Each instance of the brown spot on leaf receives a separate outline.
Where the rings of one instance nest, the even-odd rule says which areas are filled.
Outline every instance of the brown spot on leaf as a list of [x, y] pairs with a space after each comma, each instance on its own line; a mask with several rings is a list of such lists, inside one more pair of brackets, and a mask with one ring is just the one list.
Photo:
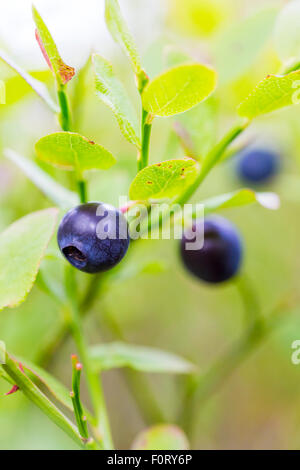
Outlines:
[[155, 166], [160, 167], [161, 165], [161, 163], [157, 163], [157, 165]]
[[[63, 84], [67, 83], [72, 79], [75, 74], [75, 69], [72, 67], [65, 64], [61, 58], [57, 63], [59, 74]], [[35, 33], [36, 39], [38, 43], [45, 60], [47, 64], [52, 71], [54, 71], [53, 66], [48, 55], [40, 36], [37, 29], [36, 28]]]
[[151, 181], [147, 181], [147, 184], [152, 185], [154, 183]]
[[89, 140], [89, 142], [91, 145], [95, 145], [95, 142], [91, 140]]
[[75, 70], [73, 67], [66, 65], [61, 59], [59, 62], [59, 73], [63, 83], [64, 84], [68, 83], [73, 77], [75, 74]]

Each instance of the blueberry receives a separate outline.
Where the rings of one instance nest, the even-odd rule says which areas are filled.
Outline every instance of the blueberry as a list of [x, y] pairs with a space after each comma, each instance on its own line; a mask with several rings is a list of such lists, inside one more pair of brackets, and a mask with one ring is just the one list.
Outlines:
[[241, 152], [238, 157], [237, 164], [237, 173], [240, 178], [247, 183], [254, 184], [261, 184], [269, 182], [276, 174], [279, 169], [279, 155], [270, 150], [261, 148], [250, 148]]
[[[202, 249], [196, 250], [187, 250], [187, 243], [191, 243], [191, 230], [185, 232], [181, 241], [181, 256], [184, 264], [189, 271], [194, 275], [205, 282], [214, 284], [221, 283], [230, 279], [237, 274], [241, 264], [242, 256], [242, 244], [240, 235], [234, 225], [227, 220], [221, 217], [211, 217], [204, 220], [204, 244]], [[193, 231], [201, 230], [203, 221], [194, 221]]]
[[122, 259], [126, 253], [129, 245], [129, 238], [127, 221], [123, 214], [112, 206], [102, 203], [94, 202], [80, 205], [70, 210], [63, 218], [59, 226], [57, 238], [59, 247], [63, 255], [73, 266], [82, 271], [89, 273], [95, 273], [105, 271], [117, 265]]

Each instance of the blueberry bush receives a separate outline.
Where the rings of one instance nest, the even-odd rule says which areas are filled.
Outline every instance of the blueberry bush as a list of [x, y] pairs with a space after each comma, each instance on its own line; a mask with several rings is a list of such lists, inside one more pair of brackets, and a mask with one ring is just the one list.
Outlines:
[[[270, 370], [278, 369], [293, 389], [296, 373], [290, 370], [290, 340], [297, 339], [297, 291], [296, 242], [290, 218], [296, 219], [299, 196], [297, 157], [286, 159], [286, 154], [299, 146], [298, 113], [300, 82], [300, 1], [259, 8], [240, 19], [234, 1], [170, 1], [167, 26], [176, 34], [152, 40], [143, 60], [118, 0], [105, 0], [105, 22], [115, 46], [114, 65], [102, 54], [100, 43], [80, 69], [65, 64], [46, 21], [34, 5], [32, 29], [48, 70], [28, 73], [5, 48], [0, 50], [1, 63], [6, 75], [6, 103], [1, 110], [2, 123], [15, 129], [2, 139], [0, 183], [3, 187], [0, 244], [0, 373], [1, 385], [0, 423], [15, 446], [95, 449], [177, 449], [246, 446], [232, 427], [239, 429], [238, 410], [252, 411], [245, 406], [256, 378], [254, 367], [264, 367], [260, 386], [278, 383]], [[202, 215], [191, 209], [181, 240], [158, 240], [165, 225], [178, 226], [178, 212], [192, 202], [202, 204]], [[190, 252], [185, 245], [202, 226], [204, 233], [204, 245]], [[233, 441], [216, 439], [218, 419], [223, 420]], [[270, 340], [276, 366], [257, 351]], [[231, 393], [227, 385], [240, 365], [244, 377]], [[31, 430], [24, 442], [16, 435], [17, 419]], [[258, 399], [258, 405], [270, 416], [277, 403], [272, 395], [273, 403]], [[38, 443], [41, 425], [47, 428], [52, 444]], [[261, 441], [252, 445], [293, 447], [295, 443]], [[37, 107], [36, 113], [22, 110], [28, 97]], [[38, 135], [30, 130], [46, 111], [45, 123], [37, 125]], [[247, 371], [241, 367], [253, 352], [257, 352]], [[99, 237], [98, 226], [105, 216], [105, 237]], [[236, 413], [226, 417], [236, 399]], [[215, 392], [223, 393], [228, 392], [220, 403]], [[295, 397], [292, 392], [285, 388], [285, 397]], [[235, 25], [230, 24], [230, 15], [236, 15]], [[120, 206], [118, 196], [128, 196]], [[226, 211], [235, 224], [222, 216]], [[245, 314], [240, 321], [239, 303]], [[151, 25], [144, 35], [151, 37]], [[254, 425], [251, 436], [258, 434]], [[43, 132], [49, 122], [50, 132]], [[252, 392], [259, 395], [259, 387]]]

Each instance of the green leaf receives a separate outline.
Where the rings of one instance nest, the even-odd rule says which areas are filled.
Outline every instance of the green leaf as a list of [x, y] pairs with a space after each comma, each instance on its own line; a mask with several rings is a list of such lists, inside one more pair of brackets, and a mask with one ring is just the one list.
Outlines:
[[9, 57], [3, 50], [0, 50], [0, 57], [7, 65], [24, 79], [27, 83], [37, 94], [49, 107], [53, 112], [58, 113], [59, 109], [58, 105], [53, 101], [45, 84], [38, 80], [33, 77], [24, 70]]
[[108, 370], [114, 368], [129, 367], [136, 370], [147, 372], [181, 374], [185, 374], [195, 372], [196, 368], [193, 364], [173, 354], [158, 350], [153, 348], [134, 345], [118, 342], [113, 343], [109, 343], [93, 346], [90, 350], [90, 357], [95, 370]]
[[140, 58], [133, 38], [123, 17], [117, 0], [105, 0], [105, 17], [107, 26], [113, 38], [119, 45], [130, 60], [134, 71], [141, 85], [144, 80], [146, 80], [146, 75], [142, 68]]
[[122, 84], [114, 74], [111, 64], [99, 55], [94, 53], [93, 60], [95, 78], [96, 94], [100, 100], [110, 108], [114, 114], [116, 118], [122, 133], [129, 142], [140, 148], [141, 144], [139, 134], [139, 130], [137, 116]]
[[44, 171], [34, 162], [26, 158], [10, 149], [4, 149], [4, 156], [14, 163], [50, 200], [62, 209], [66, 209], [78, 205], [79, 199], [77, 194], [65, 188], [58, 183], [49, 175]]
[[32, 288], [38, 272], [40, 263], [45, 253], [46, 249], [54, 231], [58, 210], [52, 208], [30, 214], [20, 219], [8, 227], [5, 231], [0, 234], [0, 311], [5, 307], [15, 307], [23, 301]]
[[198, 159], [202, 156], [206, 155], [216, 142], [217, 138], [217, 124], [218, 120], [217, 118], [218, 104], [213, 95], [212, 97], [201, 103], [189, 111], [181, 115], [177, 118], [183, 125], [187, 133], [191, 140], [194, 156]]
[[34, 364], [29, 360], [18, 357], [18, 362], [22, 364], [23, 369], [28, 372], [34, 382], [38, 382], [42, 383], [53, 396], [53, 397], [67, 408], [73, 412], [73, 407], [72, 402], [69, 391], [66, 387], [48, 372], [42, 368]]
[[30, 379], [24, 372], [16, 360], [6, 352], [5, 364], [2, 365], [3, 369], [19, 388], [26, 397], [38, 407], [51, 420], [73, 439], [80, 447], [84, 447], [83, 441], [76, 427], [41, 391]]
[[36, 33], [36, 38], [40, 47], [44, 57], [49, 67], [53, 72], [55, 76], [57, 81], [60, 85], [64, 85], [72, 79], [75, 74], [75, 69], [65, 64], [60, 55], [56, 45], [46, 25], [43, 20], [34, 6], [32, 6], [33, 18], [35, 22], [37, 30]]
[[219, 78], [220, 84], [224, 85], [237, 79], [249, 70], [272, 33], [273, 28], [277, 12], [276, 8], [268, 8], [258, 12], [244, 20], [240, 21], [235, 27], [231, 27], [218, 35], [217, 39], [214, 45], [214, 52], [216, 64], [216, 68], [219, 74]]
[[270, 75], [260, 82], [250, 95], [242, 102], [238, 108], [238, 112], [240, 116], [252, 119], [258, 116], [269, 113], [284, 107], [299, 103], [300, 71], [295, 71], [283, 76], [279, 75]]
[[199, 171], [199, 165], [195, 160], [188, 158], [183, 159], [173, 160], [166, 161], [146, 167], [138, 173], [131, 184], [129, 192], [130, 198], [134, 200], [162, 199], [167, 198], [171, 199], [177, 196], [185, 190], [189, 185], [193, 183], [196, 178]]
[[248, 205], [254, 203], [258, 203], [266, 209], [275, 210], [279, 209], [280, 205], [280, 200], [276, 193], [257, 193], [250, 189], [241, 189], [231, 193], [225, 194], [208, 199], [201, 202], [204, 206], [205, 214], [209, 214], [218, 210], [233, 208]]
[[132, 450], [189, 450], [189, 444], [187, 438], [182, 430], [178, 427], [174, 425], [163, 424], [159, 425], [153, 426], [141, 432], [136, 438], [132, 446]]
[[115, 163], [115, 159], [110, 152], [100, 145], [76, 133], [66, 132], [58, 132], [46, 136], [40, 139], [35, 146], [38, 158], [48, 163], [63, 169], [70, 170], [74, 170], [82, 172], [86, 170], [97, 169], [107, 170]]
[[[10, 106], [29, 96], [33, 93], [35, 93], [35, 91], [27, 82], [21, 75], [14, 74], [6, 79], [5, 78], [6, 96], [6, 105]], [[43, 70], [41, 71], [30, 71], [29, 76], [36, 80], [43, 85], [42, 86], [46, 92], [50, 97], [51, 103], [49, 104], [49, 108], [53, 112], [57, 113], [58, 109], [56, 103], [52, 99], [48, 92], [46, 85], [47, 83], [51, 83], [52, 77], [51, 71], [47, 70]]]
[[142, 94], [142, 100], [144, 109], [153, 115], [165, 117], [185, 112], [198, 104], [209, 96], [214, 90], [216, 86], [216, 72], [211, 68], [201, 64], [185, 64], [171, 69], [155, 78], [146, 85]]
[[282, 61], [286, 62], [300, 59], [300, 5], [299, 0], [295, 1], [292, 1], [286, 4], [279, 14], [275, 25], [274, 34], [274, 44], [277, 52]]

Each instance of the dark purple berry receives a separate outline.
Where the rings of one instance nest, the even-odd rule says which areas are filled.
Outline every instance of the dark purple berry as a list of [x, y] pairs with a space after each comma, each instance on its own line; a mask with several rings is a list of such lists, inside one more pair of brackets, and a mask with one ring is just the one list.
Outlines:
[[279, 169], [279, 156], [271, 150], [260, 148], [249, 148], [240, 153], [237, 160], [237, 172], [239, 177], [248, 184], [252, 184], [257, 185], [269, 182], [277, 173]]
[[[240, 235], [234, 225], [224, 218], [215, 216], [205, 219], [204, 224], [204, 244], [202, 249], [194, 250], [187, 249], [187, 243], [191, 243], [191, 231], [186, 231], [183, 236], [181, 243], [181, 256], [184, 264], [189, 271], [198, 278], [206, 282], [215, 284], [224, 282], [236, 275], [240, 267], [242, 258], [242, 244]], [[200, 231], [204, 221], [194, 221], [193, 231]]]
[[57, 238], [59, 247], [63, 255], [73, 266], [82, 271], [89, 273], [95, 273], [109, 270], [118, 264], [126, 254], [129, 244], [128, 224], [126, 219], [122, 213], [112, 206], [102, 203], [95, 202], [80, 205], [70, 210], [63, 218], [59, 226]]

